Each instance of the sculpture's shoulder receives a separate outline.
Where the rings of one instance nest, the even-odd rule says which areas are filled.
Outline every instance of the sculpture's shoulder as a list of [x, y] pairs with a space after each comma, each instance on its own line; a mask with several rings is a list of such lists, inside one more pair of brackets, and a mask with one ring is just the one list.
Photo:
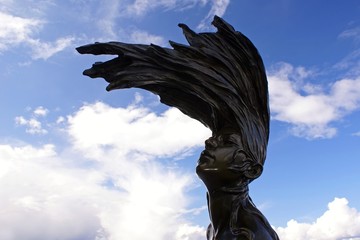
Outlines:
[[276, 233], [270, 225], [264, 216], [259, 212], [259, 214], [248, 214], [244, 213], [239, 216], [238, 217], [238, 221], [237, 226], [239, 226], [238, 229], [235, 225], [233, 232], [239, 237], [235, 239], [238, 240], [279, 240], [279, 239]]
[[272, 229], [268, 229], [263, 226], [259, 223], [258, 223], [249, 224], [252, 226], [244, 226], [240, 228], [237, 228], [232, 230], [228, 229], [219, 233], [215, 234], [214, 230], [211, 224], [209, 226], [207, 230], [207, 240], [279, 240], [278, 236], [277, 235]]

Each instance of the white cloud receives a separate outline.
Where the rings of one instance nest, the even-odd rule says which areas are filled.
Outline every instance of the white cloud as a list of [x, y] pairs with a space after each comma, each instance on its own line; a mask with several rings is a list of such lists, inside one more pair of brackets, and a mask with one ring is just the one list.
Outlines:
[[99, 29], [109, 37], [113, 37], [113, 38], [117, 37], [117, 34], [115, 29], [116, 25], [116, 20], [118, 19], [120, 10], [119, 9], [121, 2], [116, 0], [110, 0], [105, 2], [101, 2], [97, 7], [98, 11], [99, 12], [95, 14], [98, 16], [95, 22], [95, 23]]
[[0, 25], [0, 51], [3, 51], [15, 45], [28, 41], [34, 33], [39, 30], [43, 26], [43, 22], [37, 19], [25, 18], [10, 15], [6, 13], [0, 12], [0, 22], [4, 23]]
[[130, 41], [135, 43], [150, 44], [150, 43], [155, 44], [161, 46], [165, 46], [166, 44], [166, 42], [163, 37], [155, 35], [149, 34], [148, 32], [139, 30], [137, 30], [132, 32], [130, 37]]
[[162, 8], [166, 10], [179, 10], [181, 11], [185, 9], [193, 8], [197, 6], [201, 6], [201, 7], [205, 6], [209, 4], [212, 5], [207, 15], [200, 23], [197, 27], [200, 30], [208, 30], [211, 26], [210, 24], [212, 20], [214, 15], [222, 17], [225, 13], [227, 8], [230, 3], [230, 0], [180, 0], [135, 0], [133, 4], [131, 4], [126, 7], [126, 16], [139, 17], [143, 16], [148, 12], [158, 8]]
[[129, 16], [135, 16], [137, 17], [145, 15], [148, 12], [157, 8], [163, 8], [166, 10], [170, 10], [174, 9], [177, 10], [181, 10], [195, 7], [196, 5], [200, 4], [200, 6], [204, 6], [208, 1], [206, 0], [135, 0], [133, 4], [128, 5], [126, 8], [126, 14]]
[[197, 226], [193, 226], [186, 224], [182, 224], [184, 225], [181, 225], [176, 233], [175, 238], [175, 240], [203, 240], [206, 235], [206, 229], [203, 227]]
[[211, 26], [210, 24], [215, 14], [216, 16], [222, 17], [225, 13], [227, 8], [230, 3], [230, 0], [212, 0], [212, 6], [208, 14], [200, 23], [197, 27], [200, 30], [207, 30]]
[[101, 155], [111, 147], [124, 154], [130, 152], [140, 152], [152, 156], [174, 156], [195, 146], [199, 146], [206, 137], [210, 136], [211, 132], [198, 122], [191, 119], [173, 107], [159, 116], [151, 112], [147, 108], [130, 106], [127, 108], [113, 108], [101, 102], [96, 103], [83, 106], [75, 115], [69, 117], [69, 133], [74, 142], [74, 146], [85, 151], [87, 155], [95, 154], [95, 156]]
[[[349, 54], [342, 59], [341, 61], [334, 65], [335, 70], [347, 70], [346, 75], [349, 76], [360, 76], [360, 49], [358, 48], [357, 48]], [[339, 35], [339, 38], [344, 39], [352, 39], [356, 45], [360, 43], [360, 27], [358, 26], [344, 31]]]
[[55, 146], [51, 144], [46, 144], [39, 148], [35, 148], [31, 146], [11, 147], [13, 146], [5, 145], [0, 145], [0, 147], [1, 153], [0, 158], [6, 160], [11, 163], [12, 159], [22, 158], [20, 159], [39, 158], [43, 158], [52, 157], [56, 155]]
[[360, 131], [352, 134], [355, 136], [360, 136]]
[[334, 69], [337, 70], [345, 70], [347, 76], [359, 76], [360, 74], [360, 49], [357, 49], [355, 50], [343, 58], [341, 61], [334, 65]]
[[56, 124], [60, 124], [65, 122], [65, 117], [61, 116], [59, 116], [56, 121]]
[[[50, 239], [91, 239], [104, 240], [127, 239], [138, 240], [142, 239], [157, 240], [173, 239], [178, 240], [204, 240], [206, 227], [192, 224], [185, 216], [189, 214], [196, 214], [205, 207], [189, 209], [191, 199], [187, 192], [194, 187], [194, 176], [155, 159], [160, 156], [176, 157], [189, 149], [201, 145], [210, 132], [194, 120], [188, 118], [174, 109], [170, 109], [159, 116], [144, 107], [137, 106], [141, 101], [141, 95], [137, 95], [134, 103], [125, 108], [115, 108], [103, 103], [86, 104], [62, 122], [71, 138], [69, 142], [71, 149], [58, 149], [53, 143], [36, 147], [31, 145], [0, 145], [0, 203], [2, 207], [0, 211], [0, 239], [16, 240], [35, 239], [41, 240]], [[275, 228], [282, 240], [307, 239], [311, 240], [353, 239], [360, 234], [360, 213], [355, 209], [349, 207], [347, 200], [336, 198], [329, 206], [328, 210], [313, 223], [301, 223], [291, 219], [287, 226]], [[44, 107], [37, 107], [32, 113], [46, 112]], [[20, 119], [19, 122], [28, 122]]]
[[358, 42], [360, 41], [360, 27], [353, 27], [355, 28], [348, 29], [342, 32], [339, 36], [341, 38], [351, 38]]
[[19, 1], [13, 0], [1, 0], [0, 11], [8, 12], [12, 12], [14, 14], [18, 16], [28, 17], [30, 16], [38, 18], [39, 17], [46, 15], [46, 11], [51, 7], [55, 5], [55, 0], [36, 0], [38, 1], [30, 0], [23, 0]]
[[17, 46], [21, 44], [31, 49], [33, 59], [43, 59], [45, 60], [57, 53], [72, 45], [75, 39], [74, 37], [63, 37], [59, 38], [52, 42], [45, 42], [35, 37], [43, 28], [46, 21], [41, 20], [39, 19], [22, 17], [16, 16], [9, 13], [0, 12], [0, 21], [7, 24], [0, 24], [0, 53]]
[[300, 223], [293, 219], [288, 222], [286, 227], [282, 228], [283, 227], [275, 228], [281, 240], [301, 240], [305, 239], [310, 240], [328, 240], [351, 239], [359, 239], [360, 233], [360, 213], [355, 209], [348, 206], [348, 201], [344, 198], [336, 198], [328, 204], [328, 210], [313, 223]]
[[35, 116], [46, 116], [48, 114], [49, 110], [41, 106], [40, 106], [36, 108], [33, 112]]
[[47, 132], [47, 130], [43, 128], [41, 122], [34, 118], [26, 119], [22, 116], [17, 116], [15, 119], [15, 123], [18, 125], [22, 126], [26, 126], [26, 132], [30, 134], [46, 134]]
[[[26, 128], [26, 132], [30, 134], [47, 134], [48, 132], [45, 128], [44, 130], [42, 123], [37, 119], [40, 117], [44, 117], [48, 114], [49, 110], [41, 106], [40, 106], [36, 108], [36, 109], [32, 111], [32, 115], [31, 117], [27, 119], [23, 116], [19, 116], [15, 117], [15, 123], [18, 125], [27, 127]], [[29, 111], [32, 109], [28, 109]]]
[[[35, 239], [41, 240], [50, 239], [87, 239], [108, 240], [123, 239], [141, 240], [145, 237], [150, 240], [173, 239], [176, 235], [176, 240], [199, 239], [205, 238], [203, 227], [193, 225], [184, 216], [192, 213], [187, 210], [191, 200], [188, 194], [189, 189], [194, 188], [194, 173], [189, 174], [169, 163], [165, 164], [153, 159], [158, 156], [167, 156], [175, 158], [192, 148], [203, 143], [210, 132], [200, 124], [175, 110], [171, 109], [160, 115], [153, 114], [149, 109], [138, 107], [137, 103], [141, 102], [141, 96], [137, 96], [136, 101], [127, 108], [114, 108], [102, 103], [89, 104], [85, 105], [62, 122], [72, 140], [69, 142], [71, 149], [56, 149], [54, 144], [48, 144], [38, 147], [27, 145], [18, 146], [8, 145], [0, 145], [0, 203], [2, 207], [0, 211], [0, 239], [16, 240]], [[41, 116], [45, 108], [39, 106], [32, 113], [37, 112]], [[29, 121], [20, 117], [18, 123]], [[92, 148], [98, 148], [101, 154], [97, 154]]]
[[[145, 13], [146, 12], [153, 8], [154, 8], [161, 4], [162, 1], [158, 1], [140, 0], [135, 0], [133, 4], [127, 6], [127, 12], [131, 17], [131, 15], [140, 16], [144, 15]], [[170, 3], [174, 1], [168, 1]]]
[[43, 42], [38, 39], [28, 39], [27, 43], [31, 46], [32, 50], [32, 58], [36, 60], [39, 59], [43, 59], [45, 60], [49, 58], [57, 53], [62, 51], [70, 46], [72, 46], [74, 42], [75, 38], [73, 37], [63, 37], [65, 38], [60, 38], [56, 40], [53, 42]]
[[[168, 45], [162, 36], [152, 34], [144, 30], [140, 30], [128, 23], [128, 18], [133, 18], [137, 21], [151, 12], [156, 10], [165, 11], [182, 11], [197, 7], [211, 6], [210, 10], [206, 18], [202, 22], [202, 26], [210, 25], [210, 22], [214, 14], [222, 16], [225, 12], [230, 0], [157, 0], [136, 0], [124, 3], [114, 0], [110, 0], [95, 6], [96, 11], [90, 9], [83, 3], [75, 3], [73, 7], [77, 7], [81, 14], [79, 14], [87, 24], [95, 25], [102, 34], [101, 38], [95, 37], [96, 41], [107, 41], [112, 40], [137, 43], [153, 43], [162, 46]], [[119, 23], [125, 24], [122, 27]]]
[[333, 83], [327, 92], [319, 86], [315, 86], [308, 83], [304, 83], [303, 80], [312, 74], [301, 68], [296, 68], [289, 64], [285, 63], [279, 65], [277, 69], [272, 71], [268, 75], [269, 84], [270, 106], [273, 119], [286, 122], [292, 124], [292, 133], [298, 136], [309, 138], [332, 138], [336, 133], [336, 128], [330, 126], [330, 124], [341, 119], [346, 115], [360, 108], [360, 78], [348, 79], [344, 78]]
[[38, 148], [28, 145], [16, 147], [8, 145], [0, 145], [0, 203], [2, 206], [0, 217], [0, 239], [14, 240], [37, 239], [41, 240], [50, 239], [95, 239], [96, 231], [101, 227], [98, 219], [96, 216], [96, 208], [86, 199], [101, 193], [101, 188], [95, 189], [91, 188], [89, 182], [97, 180], [88, 173], [64, 168], [56, 153], [53, 145], [48, 144]]

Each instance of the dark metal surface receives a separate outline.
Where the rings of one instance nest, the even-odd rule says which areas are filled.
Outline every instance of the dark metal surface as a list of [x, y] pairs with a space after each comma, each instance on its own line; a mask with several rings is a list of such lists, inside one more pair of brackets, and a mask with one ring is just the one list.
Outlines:
[[248, 38], [243, 35], [222, 19], [215, 15], [213, 24], [217, 29], [217, 33], [196, 33], [184, 24], [179, 24], [190, 46], [180, 44], [170, 41], [171, 48], [165, 48], [154, 45], [128, 44], [119, 42], [97, 43], [78, 47], [77, 51], [82, 54], [103, 54], [118, 55], [114, 59], [104, 62], [95, 63], [91, 68], [84, 71], [84, 75], [94, 78], [102, 77], [109, 83], [107, 90], [130, 88], [141, 88], [159, 95], [164, 104], [178, 108], [187, 115], [201, 122], [212, 130], [213, 136], [205, 142], [205, 149], [200, 156], [196, 170], [208, 189], [207, 198], [211, 223], [208, 229], [208, 240], [252, 239], [256, 240], [279, 239], [266, 219], [254, 205], [248, 194], [248, 184], [261, 175], [265, 158], [269, 132], [269, 116], [267, 80], [262, 60], [257, 50]]

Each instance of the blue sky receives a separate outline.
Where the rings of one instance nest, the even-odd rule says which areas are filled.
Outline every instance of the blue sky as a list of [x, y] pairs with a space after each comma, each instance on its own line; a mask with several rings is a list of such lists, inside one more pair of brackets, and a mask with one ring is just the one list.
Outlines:
[[214, 31], [210, 24], [213, 14], [219, 15], [252, 40], [263, 57], [269, 81], [271, 117], [271, 131], [267, 158], [263, 175], [250, 185], [250, 195], [278, 233], [281, 239], [335, 239], [360, 239], [360, 163], [360, 110], [360, 3], [355, 0], [342, 1], [278, 0], [160, 0], [117, 0], [102, 1], [80, 0], [57, 1], [53, 0], [0, 0], [0, 166], [0, 239], [88, 239], [101, 240], [124, 239], [158, 239], [192, 240], [205, 239], [204, 231], [209, 222], [206, 206], [205, 187], [195, 174], [195, 165], [205, 139], [210, 136], [210, 131], [197, 122], [159, 103], [157, 96], [138, 89], [105, 92], [105, 80], [84, 77], [81, 72], [95, 62], [110, 58], [108, 57], [78, 55], [74, 47], [98, 41], [118, 41], [169, 46], [167, 40], [186, 43], [177, 24], [181, 22], [198, 31]]

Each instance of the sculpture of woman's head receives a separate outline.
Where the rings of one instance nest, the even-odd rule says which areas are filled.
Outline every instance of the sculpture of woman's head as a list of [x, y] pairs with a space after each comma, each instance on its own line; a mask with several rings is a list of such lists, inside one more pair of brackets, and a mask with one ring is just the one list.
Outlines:
[[228, 127], [224, 127], [216, 134], [205, 141], [205, 150], [201, 153], [196, 170], [199, 177], [203, 180], [209, 191], [227, 188], [229, 189], [238, 187], [242, 185], [247, 184], [261, 175], [263, 167], [254, 157], [252, 153], [247, 150], [242, 142], [242, 139], [239, 133]]

